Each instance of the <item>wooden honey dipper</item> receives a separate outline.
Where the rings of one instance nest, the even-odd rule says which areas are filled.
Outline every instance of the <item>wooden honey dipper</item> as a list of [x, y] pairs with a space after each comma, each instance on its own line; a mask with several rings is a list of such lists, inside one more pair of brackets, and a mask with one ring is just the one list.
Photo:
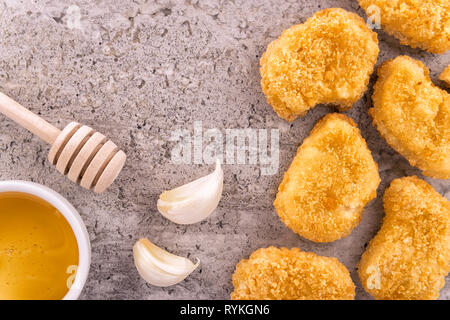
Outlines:
[[18, 103], [4, 94], [0, 92], [0, 112], [42, 139], [51, 145], [48, 158], [51, 163], [56, 166], [57, 170], [74, 182], [87, 189], [92, 189], [97, 193], [102, 193], [111, 185], [118, 175], [125, 164], [126, 156], [114, 143], [101, 134], [88, 127], [75, 122], [69, 123], [62, 131], [22, 106]]

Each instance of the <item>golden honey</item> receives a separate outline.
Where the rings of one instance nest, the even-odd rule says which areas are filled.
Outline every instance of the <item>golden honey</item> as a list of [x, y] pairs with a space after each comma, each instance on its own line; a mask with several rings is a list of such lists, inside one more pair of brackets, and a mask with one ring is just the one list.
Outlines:
[[73, 271], [79, 260], [77, 242], [73, 231], [64, 216], [55, 208], [44, 200], [28, 194], [15, 192], [0, 193], [0, 300], [11, 299], [62, 299], [68, 291], [73, 279]]

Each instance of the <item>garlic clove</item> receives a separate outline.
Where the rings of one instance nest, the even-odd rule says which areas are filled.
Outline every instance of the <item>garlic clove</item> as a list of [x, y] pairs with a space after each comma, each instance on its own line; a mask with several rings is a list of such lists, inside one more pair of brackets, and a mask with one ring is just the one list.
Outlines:
[[134, 258], [136, 267], [141, 277], [147, 282], [155, 286], [166, 287], [174, 285], [184, 280], [188, 276], [200, 265], [200, 261], [198, 259], [196, 264], [192, 263], [189, 259], [172, 254], [150, 242], [148, 239], [141, 239], [135, 243], [133, 250]]
[[159, 212], [165, 217], [173, 222], [180, 224], [193, 224], [201, 221], [207, 218], [217, 207], [222, 195], [224, 174], [219, 160], [216, 160], [216, 169], [210, 174], [172, 190], [163, 192], [158, 200], [157, 205]]

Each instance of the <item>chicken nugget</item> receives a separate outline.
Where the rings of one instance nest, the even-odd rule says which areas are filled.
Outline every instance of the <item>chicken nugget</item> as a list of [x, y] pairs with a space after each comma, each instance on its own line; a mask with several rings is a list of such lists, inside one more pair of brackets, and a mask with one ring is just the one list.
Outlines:
[[368, 28], [362, 18], [355, 14], [341, 9], [326, 9], [316, 13], [303, 24], [293, 26], [283, 32], [279, 38], [270, 43], [260, 62], [261, 85], [268, 102], [279, 116], [285, 120], [292, 121], [299, 116], [304, 116], [309, 109], [320, 103], [337, 105], [339, 110], [349, 109], [365, 92], [379, 52], [377, 35]]
[[377, 165], [374, 161], [365, 141], [353, 120], [343, 115], [334, 113], [327, 115], [316, 124], [309, 137], [304, 140], [281, 183], [274, 204], [277, 212], [283, 222], [296, 233], [310, 240], [318, 242], [330, 242], [349, 235], [355, 226], [359, 223], [364, 206], [372, 199], [376, 197], [376, 191], [380, 181]]
[[447, 87], [450, 87], [450, 66], [449, 64], [440, 75], [439, 80], [443, 81]]
[[367, 292], [377, 299], [421, 300], [438, 298], [440, 289], [445, 285], [445, 278], [450, 270], [450, 202], [439, 194], [428, 184], [415, 176], [395, 179], [386, 191], [383, 198], [385, 211], [386, 214], [381, 228], [375, 237], [371, 240], [367, 249], [363, 254], [358, 267], [358, 271], [362, 284]]
[[444, 53], [450, 49], [450, 1], [446, 0], [376, 0], [359, 0], [360, 6], [365, 10], [369, 17], [377, 18], [385, 31], [389, 34], [399, 39], [401, 44], [408, 45], [414, 48], [418, 47], [433, 53]]
[[250, 258], [240, 261], [237, 265], [232, 278], [234, 290], [231, 294], [231, 299], [236, 300], [353, 300], [355, 295], [355, 286], [346, 267], [335, 258], [323, 257], [311, 252], [303, 252], [296, 248], [291, 249], [270, 247], [259, 249], [251, 254]]
[[383, 64], [378, 71], [379, 77], [374, 87], [373, 106], [369, 111], [379, 132], [391, 147], [404, 156], [411, 164], [422, 170], [424, 175], [435, 178], [444, 179], [450, 179], [450, 96], [446, 91], [434, 86], [429, 76], [429, 71], [423, 63], [406, 56], [400, 56]]

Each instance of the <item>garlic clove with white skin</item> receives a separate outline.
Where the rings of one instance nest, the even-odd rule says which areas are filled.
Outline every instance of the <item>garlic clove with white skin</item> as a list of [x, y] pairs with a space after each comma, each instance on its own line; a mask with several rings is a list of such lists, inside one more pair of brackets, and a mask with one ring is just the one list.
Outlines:
[[193, 224], [201, 221], [207, 218], [217, 207], [222, 195], [224, 174], [219, 160], [216, 160], [216, 167], [213, 173], [172, 190], [163, 192], [157, 202], [157, 208], [162, 215], [173, 222], [180, 224]]
[[144, 238], [136, 242], [133, 248], [133, 250], [135, 265], [141, 277], [150, 284], [161, 287], [166, 287], [174, 285], [184, 280], [188, 276], [200, 265], [200, 261], [197, 258], [197, 263], [195, 264], [188, 259], [183, 257], [177, 256], [162, 249]]

